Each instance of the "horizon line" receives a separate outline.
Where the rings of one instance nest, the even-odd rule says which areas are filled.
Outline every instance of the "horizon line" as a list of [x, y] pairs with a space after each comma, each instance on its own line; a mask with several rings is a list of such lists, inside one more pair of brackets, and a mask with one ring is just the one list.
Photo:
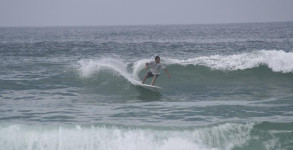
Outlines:
[[256, 21], [252, 22], [231, 22], [213, 23], [178, 23], [154, 24], [133, 24], [108, 24], [86, 25], [21, 25], [1, 26], [0, 24], [0, 28], [4, 28], [15, 27], [15, 28], [20, 27], [28, 28], [33, 27], [41, 27], [39, 28], [46, 27], [103, 27], [110, 26], [108, 27], [115, 26], [168, 26], [185, 25], [216, 25], [233, 24], [254, 24], [271, 23], [288, 23], [293, 22], [293, 21]]

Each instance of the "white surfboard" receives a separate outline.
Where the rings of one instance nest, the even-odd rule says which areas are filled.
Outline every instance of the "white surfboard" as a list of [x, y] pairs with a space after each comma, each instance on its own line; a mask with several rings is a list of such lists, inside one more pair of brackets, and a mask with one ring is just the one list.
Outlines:
[[154, 91], [158, 91], [162, 90], [162, 88], [157, 86], [150, 85], [146, 84], [140, 84], [142, 83], [135, 85], [146, 89], [148, 89]]

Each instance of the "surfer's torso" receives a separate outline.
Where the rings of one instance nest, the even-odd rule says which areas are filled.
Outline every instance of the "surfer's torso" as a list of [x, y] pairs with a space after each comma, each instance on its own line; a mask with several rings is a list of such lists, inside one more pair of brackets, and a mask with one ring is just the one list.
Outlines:
[[150, 65], [150, 70], [152, 73], [153, 74], [160, 74], [160, 72], [161, 70], [166, 68], [164, 64], [158, 63], [154, 62], [156, 61], [152, 61], [148, 64]]

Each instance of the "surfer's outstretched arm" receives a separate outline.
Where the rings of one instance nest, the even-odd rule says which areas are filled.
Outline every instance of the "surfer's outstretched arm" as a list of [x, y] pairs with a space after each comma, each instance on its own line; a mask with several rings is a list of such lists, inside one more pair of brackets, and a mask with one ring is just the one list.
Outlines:
[[144, 80], [143, 78], [142, 84], [144, 84], [148, 76], [148, 74], [147, 74], [144, 76]]
[[[147, 73], [144, 77], [143, 82], [142, 80], [142, 84], [144, 84], [148, 76], [148, 75]], [[146, 71], [148, 67], [148, 63], [146, 63], [145, 65], [145, 69]]]
[[171, 76], [170, 73], [168, 71], [166, 67], [165, 69], [164, 69], [167, 74], [170, 80]]

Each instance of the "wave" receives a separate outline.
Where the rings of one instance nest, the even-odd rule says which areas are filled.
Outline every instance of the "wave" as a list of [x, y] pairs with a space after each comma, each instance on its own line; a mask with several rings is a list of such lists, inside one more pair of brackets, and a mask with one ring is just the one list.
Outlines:
[[[210, 80], [214, 73], [215, 72], [207, 71], [207, 69], [212, 70], [219, 71], [223, 73], [231, 72], [230, 74], [234, 77], [236, 71], [241, 71], [239, 76], [241, 79], [241, 75], [247, 76], [247, 70], [250, 72], [249, 75], [256, 76], [262, 76], [269, 72], [266, 68], [271, 69], [271, 73], [280, 73], [284, 74], [293, 73], [293, 52], [289, 52], [273, 50], [259, 50], [261, 51], [256, 51], [245, 53], [230, 55], [221, 55], [203, 56], [194, 58], [182, 59], [167, 58], [162, 57], [162, 63], [164, 63], [168, 66], [169, 70], [172, 74], [176, 74], [177, 77], [181, 75], [183, 79], [186, 72], [194, 74], [205, 76], [208, 74]], [[111, 73], [114, 75], [121, 76], [127, 80], [134, 85], [138, 84], [143, 76], [144, 72], [142, 71], [146, 62], [153, 60], [154, 59], [142, 59], [137, 61], [131, 62], [127, 62], [121, 58], [115, 57], [105, 57], [101, 59], [83, 59], [79, 61], [79, 65], [78, 69], [80, 72], [80, 76], [87, 78], [95, 74], [101, 75], [106, 71], [108, 75]]]
[[185, 129], [167, 128], [134, 127], [102, 126], [49, 126], [5, 125], [0, 125], [0, 140], [1, 150], [9, 150], [16, 149], [20, 150], [24, 149], [29, 150], [38, 150], [43, 149], [52, 150], [56, 149], [69, 150], [81, 149], [88, 150], [122, 150], [126, 149], [131, 150], [135, 150], [139, 149], [146, 150], [176, 150], [180, 149], [185, 150], [212, 150], [223, 149], [227, 150], [232, 149], [236, 146], [240, 146], [250, 139], [250, 133], [253, 128], [254, 124], [250, 123], [243, 124], [239, 123], [225, 123], [217, 125], [203, 127], [199, 127], [191, 129]]

